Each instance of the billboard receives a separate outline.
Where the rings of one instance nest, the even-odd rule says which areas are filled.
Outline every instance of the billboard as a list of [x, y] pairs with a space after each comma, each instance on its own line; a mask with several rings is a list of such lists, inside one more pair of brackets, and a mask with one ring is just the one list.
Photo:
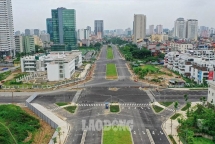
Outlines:
[[209, 71], [208, 76], [208, 80], [213, 80], [214, 75], [214, 71]]

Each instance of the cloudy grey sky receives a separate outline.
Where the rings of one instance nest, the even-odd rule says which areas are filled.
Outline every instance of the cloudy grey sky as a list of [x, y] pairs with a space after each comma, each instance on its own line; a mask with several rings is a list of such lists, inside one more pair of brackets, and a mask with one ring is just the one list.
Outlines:
[[46, 29], [46, 18], [51, 17], [51, 9], [55, 9], [58, 7], [64, 7], [68, 9], [75, 9], [76, 13], [77, 29], [84, 28], [89, 25], [93, 31], [94, 20], [99, 19], [104, 20], [104, 29], [116, 29], [120, 28], [125, 29], [129, 27], [132, 28], [133, 18], [133, 14], [145, 14], [147, 17], [147, 27], [152, 24], [156, 25], [161, 24], [166, 28], [172, 28], [174, 24], [174, 20], [179, 17], [183, 17], [186, 19], [195, 19], [199, 20], [199, 26], [202, 25], [210, 27], [215, 27], [215, 7], [215, 0], [12, 0], [15, 32], [17, 30], [25, 31], [23, 30], [27, 28], [32, 29], [38, 28], [44, 30]]

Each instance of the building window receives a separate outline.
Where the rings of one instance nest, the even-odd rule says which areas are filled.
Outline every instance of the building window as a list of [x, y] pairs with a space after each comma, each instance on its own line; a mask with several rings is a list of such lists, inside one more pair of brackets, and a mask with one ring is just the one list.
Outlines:
[[214, 96], [214, 93], [212, 93], [212, 96]]

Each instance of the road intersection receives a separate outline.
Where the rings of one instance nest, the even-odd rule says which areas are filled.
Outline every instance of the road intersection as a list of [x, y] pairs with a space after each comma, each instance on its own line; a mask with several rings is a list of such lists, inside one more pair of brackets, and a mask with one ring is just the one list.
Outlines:
[[[188, 93], [190, 101], [199, 101], [200, 96], [206, 96], [207, 91], [178, 91], [166, 89], [157, 91], [151, 87], [149, 90], [151, 94], [151, 98], [144, 89], [140, 89], [139, 87], [147, 87], [150, 85], [142, 83], [135, 82], [131, 79], [132, 75], [129, 71], [125, 60], [120, 55], [117, 47], [113, 45], [113, 49], [114, 59], [110, 60], [106, 59], [106, 52], [107, 46], [102, 46], [100, 57], [95, 63], [96, 65], [92, 80], [86, 83], [77, 85], [73, 88], [82, 88], [82, 91], [76, 104], [78, 107], [75, 113], [72, 114], [54, 104], [57, 102], [71, 102], [77, 91], [62, 91], [46, 94], [41, 94], [31, 103], [37, 103], [45, 107], [67, 121], [71, 128], [67, 139], [66, 144], [76, 144], [81, 142], [83, 131], [83, 121], [87, 121], [86, 125], [88, 126], [90, 120], [102, 120], [100, 121], [108, 120], [112, 121], [117, 120], [133, 120], [133, 128], [131, 131], [134, 143], [135, 144], [149, 144], [150, 140], [147, 134], [148, 129], [153, 139], [156, 144], [170, 144], [161, 126], [165, 119], [175, 112], [173, 110], [173, 105], [158, 114], [154, 113], [151, 106], [152, 98], [156, 101], [179, 101], [179, 109], [185, 104], [183, 95]], [[85, 144], [90, 144], [94, 143], [97, 144], [101, 143], [102, 135], [102, 131], [88, 131], [86, 135]], [[118, 75], [118, 80], [105, 80], [106, 70], [106, 64], [110, 62], [116, 64]], [[106, 111], [104, 104], [107, 102], [116, 102], [120, 104], [120, 112], [115, 114], [111, 113], [107, 110]], [[11, 96], [0, 95], [0, 102], [6, 103], [10, 103], [11, 99]], [[14, 102], [24, 103], [27, 96], [18, 96], [13, 99]]]

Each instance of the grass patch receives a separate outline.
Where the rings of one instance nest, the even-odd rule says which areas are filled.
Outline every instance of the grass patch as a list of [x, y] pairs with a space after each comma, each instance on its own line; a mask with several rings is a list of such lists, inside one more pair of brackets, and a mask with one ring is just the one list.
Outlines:
[[169, 118], [173, 120], [174, 120], [182, 114], [179, 113], [178, 113], [174, 114], [174, 115]]
[[11, 71], [6, 71], [8, 72], [1, 73], [0, 76], [0, 81], [1, 81], [7, 78], [11, 73]]
[[[129, 127], [117, 126], [113, 127], [105, 126], [103, 130], [103, 144], [132, 144], [131, 133], [130, 135]], [[119, 130], [115, 130], [115, 128], [117, 129]]]
[[172, 135], [168, 135], [168, 136], [170, 139], [172, 143], [173, 144], [177, 144], [175, 140]]
[[163, 108], [156, 105], [154, 105], [152, 106], [155, 112], [158, 113], [163, 110]]
[[159, 68], [157, 68], [153, 65], [146, 65], [142, 66], [142, 69], [147, 70], [150, 72], [158, 72], [159, 70]]
[[184, 111], [188, 110], [189, 107], [186, 105], [180, 110]]
[[110, 63], [106, 65], [106, 77], [109, 78], [117, 78], [117, 73], [115, 64], [111, 63]]
[[113, 51], [111, 47], [108, 47], [107, 50], [107, 59], [113, 59]]
[[193, 141], [194, 143], [192, 144], [214, 144], [214, 142], [212, 140], [201, 137], [194, 137]]
[[[19, 107], [14, 105], [0, 105], [0, 143], [8, 144], [11, 143], [27, 144], [33, 143], [34, 135], [40, 127], [40, 125], [39, 120], [32, 116], [27, 113]], [[32, 134], [32, 138], [31, 136], [27, 141], [23, 141], [28, 137], [29, 133]], [[10, 130], [13, 136], [12, 137], [7, 128]], [[14, 137], [15, 138], [15, 142], [13, 138]]]
[[110, 111], [113, 112], [119, 112], [119, 105], [110, 105]]
[[74, 113], [77, 107], [78, 106], [70, 106], [63, 108], [65, 109], [71, 113]]
[[68, 105], [68, 103], [64, 102], [58, 102], [56, 103], [59, 107], [60, 106]]
[[160, 104], [166, 107], [170, 106], [173, 102], [159, 102]]

